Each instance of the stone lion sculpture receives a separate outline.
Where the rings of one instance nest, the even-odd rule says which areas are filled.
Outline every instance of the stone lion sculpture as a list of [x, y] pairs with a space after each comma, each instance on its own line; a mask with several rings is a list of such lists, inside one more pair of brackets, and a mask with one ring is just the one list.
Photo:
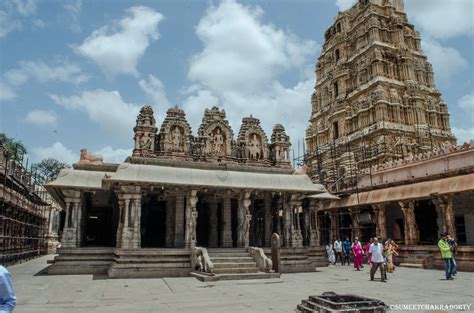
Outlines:
[[82, 164], [103, 164], [103, 158], [101, 155], [97, 155], [89, 154], [86, 148], [84, 148], [80, 150], [80, 158], [79, 163]]

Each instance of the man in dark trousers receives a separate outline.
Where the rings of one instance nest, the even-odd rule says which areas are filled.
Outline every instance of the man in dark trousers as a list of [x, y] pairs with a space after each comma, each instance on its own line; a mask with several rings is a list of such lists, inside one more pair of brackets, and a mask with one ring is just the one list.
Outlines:
[[370, 270], [370, 280], [373, 281], [374, 279], [375, 274], [378, 268], [380, 268], [381, 276], [381, 281], [385, 283], [384, 263], [383, 250], [383, 246], [382, 244], [378, 242], [378, 238], [374, 236], [373, 241], [372, 245], [371, 243], [369, 250], [369, 253], [371, 253], [372, 259], [372, 266]]

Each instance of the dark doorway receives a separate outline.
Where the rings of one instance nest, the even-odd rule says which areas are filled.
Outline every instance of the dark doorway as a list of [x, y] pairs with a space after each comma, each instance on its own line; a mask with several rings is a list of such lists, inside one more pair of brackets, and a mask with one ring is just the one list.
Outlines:
[[352, 238], [352, 219], [350, 213], [347, 209], [344, 208], [340, 210], [339, 219], [339, 226], [340, 224], [339, 231], [339, 239], [343, 241], [346, 237], [351, 238]]
[[316, 213], [318, 214], [318, 220], [319, 218], [318, 224], [320, 225], [319, 230], [320, 228], [320, 244], [322, 245], [326, 245], [330, 240], [331, 223], [331, 219], [329, 213], [325, 213], [320, 211], [320, 212]]
[[141, 246], [151, 248], [165, 247], [166, 239], [166, 202], [155, 195], [151, 196], [142, 203], [141, 230]]
[[115, 203], [116, 203], [113, 193], [104, 191], [99, 191], [93, 194], [91, 193], [85, 193], [85, 231], [83, 241], [85, 246], [115, 246], [115, 239], [116, 227], [114, 227], [114, 213], [116, 207]]
[[251, 246], [264, 247], [265, 227], [265, 219], [264, 204], [264, 200], [258, 199], [253, 200], [253, 205], [250, 209], [252, 217], [249, 237], [249, 243]]
[[464, 215], [457, 215], [459, 216], [455, 216], [455, 223], [457, 238], [459, 244], [466, 244], [467, 242], [466, 229]]
[[437, 216], [435, 204], [430, 200], [421, 200], [415, 202], [415, 211], [416, 229], [417, 242], [420, 244], [427, 244], [431, 245], [436, 243], [438, 236]]
[[197, 211], [198, 213], [196, 231], [197, 239], [197, 245], [203, 247], [208, 247], [209, 245], [209, 204], [204, 198], [200, 197], [196, 205]]

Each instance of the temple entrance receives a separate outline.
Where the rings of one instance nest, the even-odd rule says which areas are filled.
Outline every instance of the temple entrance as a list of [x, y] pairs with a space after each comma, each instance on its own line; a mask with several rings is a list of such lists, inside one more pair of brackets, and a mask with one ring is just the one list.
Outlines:
[[250, 246], [263, 247], [265, 243], [265, 219], [264, 204], [264, 200], [259, 199], [255, 199], [252, 206], [250, 210], [252, 217], [250, 228], [249, 241]]
[[329, 213], [320, 211], [317, 213], [320, 235], [320, 243], [321, 245], [325, 245], [330, 242], [331, 223], [331, 219]]
[[197, 246], [205, 247], [209, 247], [209, 230], [210, 226], [209, 219], [209, 203], [204, 197], [199, 197], [196, 207], [198, 213], [196, 231], [196, 237], [197, 235], [196, 242]]
[[428, 245], [436, 244], [438, 237], [437, 214], [435, 204], [430, 200], [420, 200], [415, 202], [415, 209], [416, 231], [416, 239], [419, 244], [430, 244]]
[[339, 238], [342, 242], [346, 237], [351, 238], [352, 238], [352, 219], [349, 211], [345, 208], [344, 208], [339, 211], [339, 226], [340, 224], [339, 231]]
[[141, 246], [143, 247], [152, 248], [165, 247], [166, 239], [166, 201], [162, 200], [156, 195], [151, 195], [142, 205], [141, 228]]
[[85, 218], [84, 246], [107, 246], [111, 247], [115, 246], [115, 236], [117, 228], [118, 219], [116, 207], [116, 200], [112, 192], [98, 191], [95, 193], [84, 193], [85, 213], [84, 220]]

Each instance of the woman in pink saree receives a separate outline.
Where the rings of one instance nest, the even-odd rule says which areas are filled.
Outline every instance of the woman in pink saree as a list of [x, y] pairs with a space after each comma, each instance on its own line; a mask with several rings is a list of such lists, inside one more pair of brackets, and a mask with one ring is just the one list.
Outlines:
[[353, 254], [354, 258], [354, 267], [359, 271], [362, 266], [363, 258], [363, 251], [362, 247], [357, 238], [355, 238], [351, 249], [352, 249]]

